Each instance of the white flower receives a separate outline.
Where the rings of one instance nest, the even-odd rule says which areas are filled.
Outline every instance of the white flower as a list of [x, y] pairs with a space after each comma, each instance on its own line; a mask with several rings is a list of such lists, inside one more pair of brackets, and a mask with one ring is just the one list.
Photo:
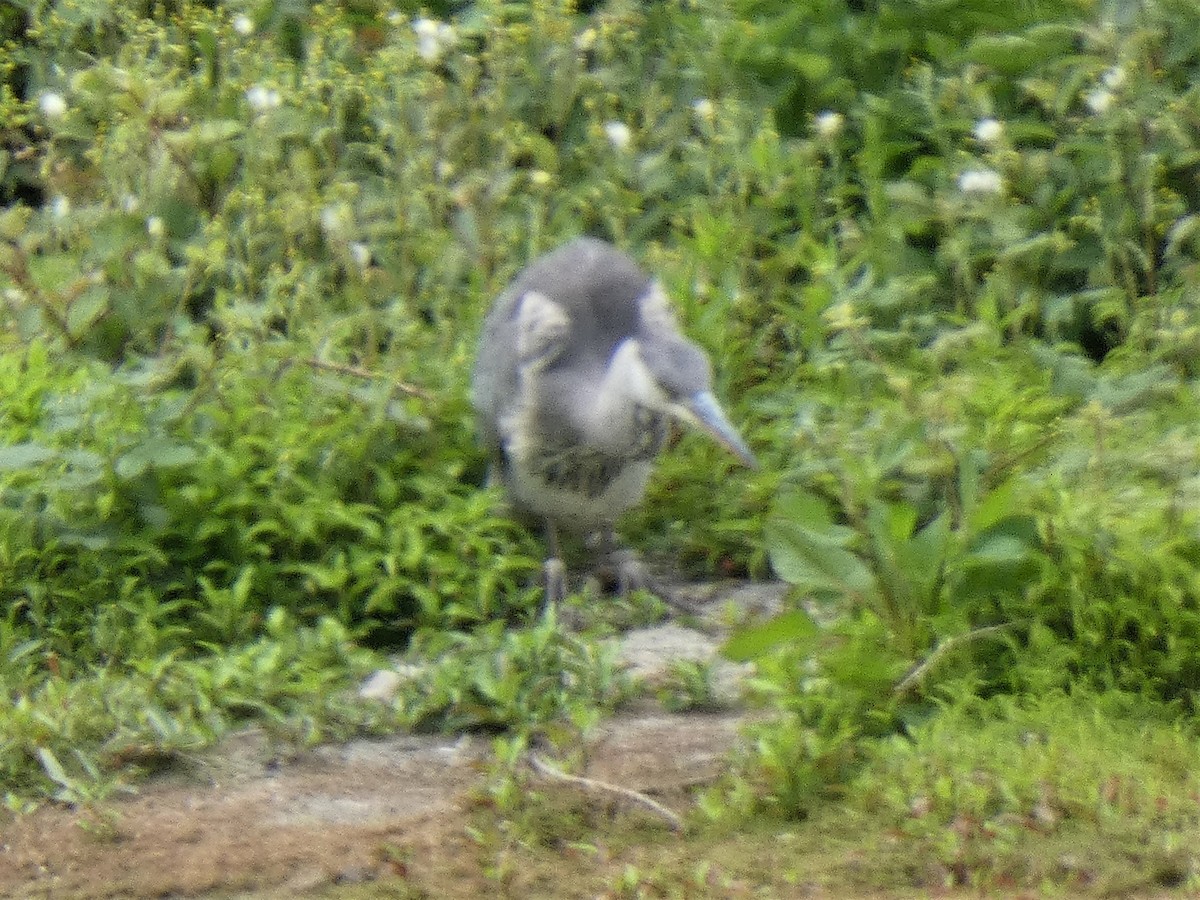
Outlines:
[[360, 268], [365, 269], [371, 264], [372, 255], [369, 247], [364, 243], [355, 241], [349, 244], [348, 248], [351, 257]]
[[55, 120], [63, 117], [66, 113], [68, 108], [66, 101], [63, 96], [55, 92], [47, 92], [42, 94], [39, 103], [39, 107], [42, 114], [46, 119]]
[[140, 199], [135, 195], [127, 192], [121, 199], [121, 206], [125, 213], [132, 214], [136, 213], [140, 206]]
[[165, 232], [165, 225], [161, 217], [155, 215], [147, 218], [146, 223], [146, 229], [148, 234], [151, 238], [156, 240], [162, 237]]
[[604, 126], [604, 132], [611, 145], [618, 151], [623, 151], [627, 149], [631, 143], [632, 139], [632, 133], [630, 128], [625, 124], [619, 121], [608, 121]]
[[574, 43], [576, 49], [581, 52], [587, 52], [595, 45], [597, 38], [597, 30], [589, 27], [580, 32], [576, 37]]
[[1126, 80], [1126, 73], [1124, 69], [1119, 66], [1114, 66], [1106, 71], [1103, 75], [1101, 79], [1105, 87], [1112, 91], [1119, 89]]
[[420, 18], [413, 23], [413, 30], [417, 38], [417, 52], [427, 62], [431, 63], [437, 61], [446, 49], [455, 43], [456, 37], [453, 27], [446, 23], [427, 18]]
[[692, 104], [692, 109], [699, 118], [707, 122], [713, 121], [715, 117], [716, 109], [715, 105], [712, 100], [705, 98], [695, 100]]
[[71, 208], [71, 204], [68, 198], [62, 195], [56, 195], [50, 203], [50, 211], [53, 217], [57, 219], [64, 219], [70, 214]]
[[1084, 99], [1085, 103], [1092, 113], [1099, 115], [1105, 113], [1112, 105], [1114, 96], [1108, 89], [1096, 88], [1088, 93]]
[[982, 143], [993, 144], [999, 141], [1003, 133], [1003, 124], [994, 118], [985, 118], [977, 121], [974, 131], [975, 138]]
[[986, 168], [980, 168], [963, 171], [959, 176], [958, 183], [959, 190], [966, 194], [991, 195], [998, 195], [1004, 190], [1003, 177], [994, 170]]
[[254, 31], [254, 24], [252, 19], [243, 13], [234, 17], [232, 21], [232, 26], [235, 32], [243, 37], [250, 36]]
[[334, 239], [344, 237], [352, 225], [352, 212], [345, 203], [325, 206], [320, 213], [320, 227], [327, 237]]
[[277, 108], [282, 104], [281, 94], [276, 90], [268, 88], [260, 84], [256, 84], [248, 89], [245, 94], [247, 102], [254, 111], [260, 113]]
[[826, 110], [816, 115], [814, 119], [814, 128], [817, 135], [824, 139], [831, 139], [837, 136], [842, 131], [845, 121], [844, 115], [836, 111]]

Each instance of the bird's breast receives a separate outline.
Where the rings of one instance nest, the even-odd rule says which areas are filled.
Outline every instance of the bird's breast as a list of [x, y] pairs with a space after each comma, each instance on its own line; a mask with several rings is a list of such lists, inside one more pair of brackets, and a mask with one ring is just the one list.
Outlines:
[[620, 442], [588, 443], [565, 443], [551, 435], [535, 440], [510, 441], [505, 448], [507, 486], [516, 501], [531, 512], [581, 530], [612, 522], [622, 513], [642, 498], [653, 462], [665, 439], [666, 423], [662, 416], [644, 407], [637, 407], [632, 418], [632, 425]]

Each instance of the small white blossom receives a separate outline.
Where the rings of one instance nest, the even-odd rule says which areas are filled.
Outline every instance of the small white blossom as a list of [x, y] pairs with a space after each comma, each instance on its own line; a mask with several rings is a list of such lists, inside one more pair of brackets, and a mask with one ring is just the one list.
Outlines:
[[404, 24], [407, 22], [408, 18], [402, 11], [393, 11], [387, 15], [387, 21], [394, 26], [399, 26]]
[[10, 287], [5, 289], [3, 296], [6, 302], [13, 305], [19, 305], [25, 302], [27, 295], [23, 290], [14, 287]]
[[252, 19], [243, 13], [234, 17], [232, 21], [232, 26], [235, 32], [244, 37], [250, 36], [254, 31], [254, 24]]
[[62, 195], [56, 195], [50, 203], [50, 211], [53, 217], [57, 219], [64, 219], [70, 214], [71, 208], [71, 204], [68, 198]]
[[372, 255], [369, 247], [364, 243], [355, 241], [350, 243], [348, 248], [351, 257], [360, 268], [365, 269], [371, 264]]
[[352, 225], [352, 213], [348, 206], [344, 204], [329, 205], [323, 208], [320, 214], [320, 227], [327, 237], [335, 239], [344, 237]]
[[577, 50], [581, 52], [586, 52], [592, 49], [596, 42], [597, 38], [597, 30], [589, 27], [580, 32], [576, 37], [574, 43]]
[[165, 225], [161, 217], [154, 215], [148, 217], [146, 221], [146, 229], [149, 236], [153, 239], [159, 239], [165, 234]]
[[1091, 112], [1098, 115], [1106, 112], [1112, 105], [1115, 96], [1108, 89], [1098, 88], [1091, 91], [1085, 96], [1084, 100]]
[[261, 85], [255, 85], [245, 91], [245, 97], [251, 108], [258, 112], [267, 109], [268, 101], [269, 89]]
[[831, 139], [840, 134], [844, 126], [845, 120], [844, 115], [836, 111], [826, 110], [816, 115], [814, 119], [814, 128], [817, 135], [824, 139]]
[[958, 177], [958, 188], [965, 194], [992, 195], [1000, 194], [1004, 188], [1002, 176], [994, 170], [986, 168], [980, 168], [963, 171]]
[[1114, 66], [1106, 71], [1103, 75], [1101, 80], [1105, 87], [1114, 92], [1123, 85], [1126, 79], [1126, 72], [1121, 66]]
[[978, 121], [974, 130], [974, 135], [976, 139], [982, 143], [993, 144], [997, 142], [1001, 139], [1003, 132], [1003, 124], [994, 118], [985, 118]]
[[121, 199], [121, 206], [124, 212], [131, 215], [137, 212], [140, 206], [140, 201], [138, 197], [131, 193], [126, 193]]
[[276, 90], [257, 83], [248, 89], [245, 95], [247, 101], [254, 112], [262, 113], [279, 107], [282, 102], [281, 94]]
[[696, 99], [692, 104], [692, 109], [699, 118], [707, 122], [711, 122], [715, 119], [716, 109], [715, 105], [711, 99], [705, 98]]
[[39, 107], [42, 114], [47, 120], [54, 120], [62, 118], [67, 112], [68, 107], [66, 101], [61, 94], [54, 92], [47, 92], [42, 94], [39, 103]]
[[420, 18], [414, 22], [412, 27], [417, 39], [417, 52], [427, 62], [436, 62], [447, 48], [453, 45], [457, 39], [453, 27], [446, 23], [427, 18]]
[[627, 149], [631, 143], [632, 139], [632, 131], [627, 125], [619, 121], [608, 121], [604, 126], [604, 132], [611, 145], [618, 151], [623, 151]]

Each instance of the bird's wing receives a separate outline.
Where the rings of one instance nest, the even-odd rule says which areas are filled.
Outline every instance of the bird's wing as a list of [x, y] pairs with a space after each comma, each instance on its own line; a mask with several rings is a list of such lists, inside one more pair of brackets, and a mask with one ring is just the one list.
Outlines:
[[517, 316], [517, 350], [520, 367], [526, 369], [530, 367], [544, 367], [564, 352], [568, 342], [570, 319], [562, 306], [544, 294], [536, 291], [528, 291], [522, 296]]

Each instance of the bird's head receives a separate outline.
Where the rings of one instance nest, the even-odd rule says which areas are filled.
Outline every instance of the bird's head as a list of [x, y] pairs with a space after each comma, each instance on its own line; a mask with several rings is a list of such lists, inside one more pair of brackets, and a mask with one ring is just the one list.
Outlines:
[[593, 445], [627, 440], [623, 426], [639, 406], [701, 429], [717, 440], [748, 466], [758, 466], [753, 455], [724, 413], [712, 391], [712, 370], [706, 354], [682, 335], [664, 292], [656, 282], [624, 273], [620, 279], [603, 270], [590, 273], [586, 291], [556, 288], [561, 296], [530, 289], [521, 296], [515, 318], [518, 391], [528, 391], [543, 427], [585, 437]]
[[711, 365], [705, 353], [678, 331], [661, 292], [656, 286], [643, 302], [642, 325], [634, 336], [627, 338], [618, 345], [609, 363], [612, 388], [622, 391], [627, 398], [645, 407], [704, 431], [728, 449], [746, 465], [757, 469], [756, 459], [726, 415], [713, 394]]

